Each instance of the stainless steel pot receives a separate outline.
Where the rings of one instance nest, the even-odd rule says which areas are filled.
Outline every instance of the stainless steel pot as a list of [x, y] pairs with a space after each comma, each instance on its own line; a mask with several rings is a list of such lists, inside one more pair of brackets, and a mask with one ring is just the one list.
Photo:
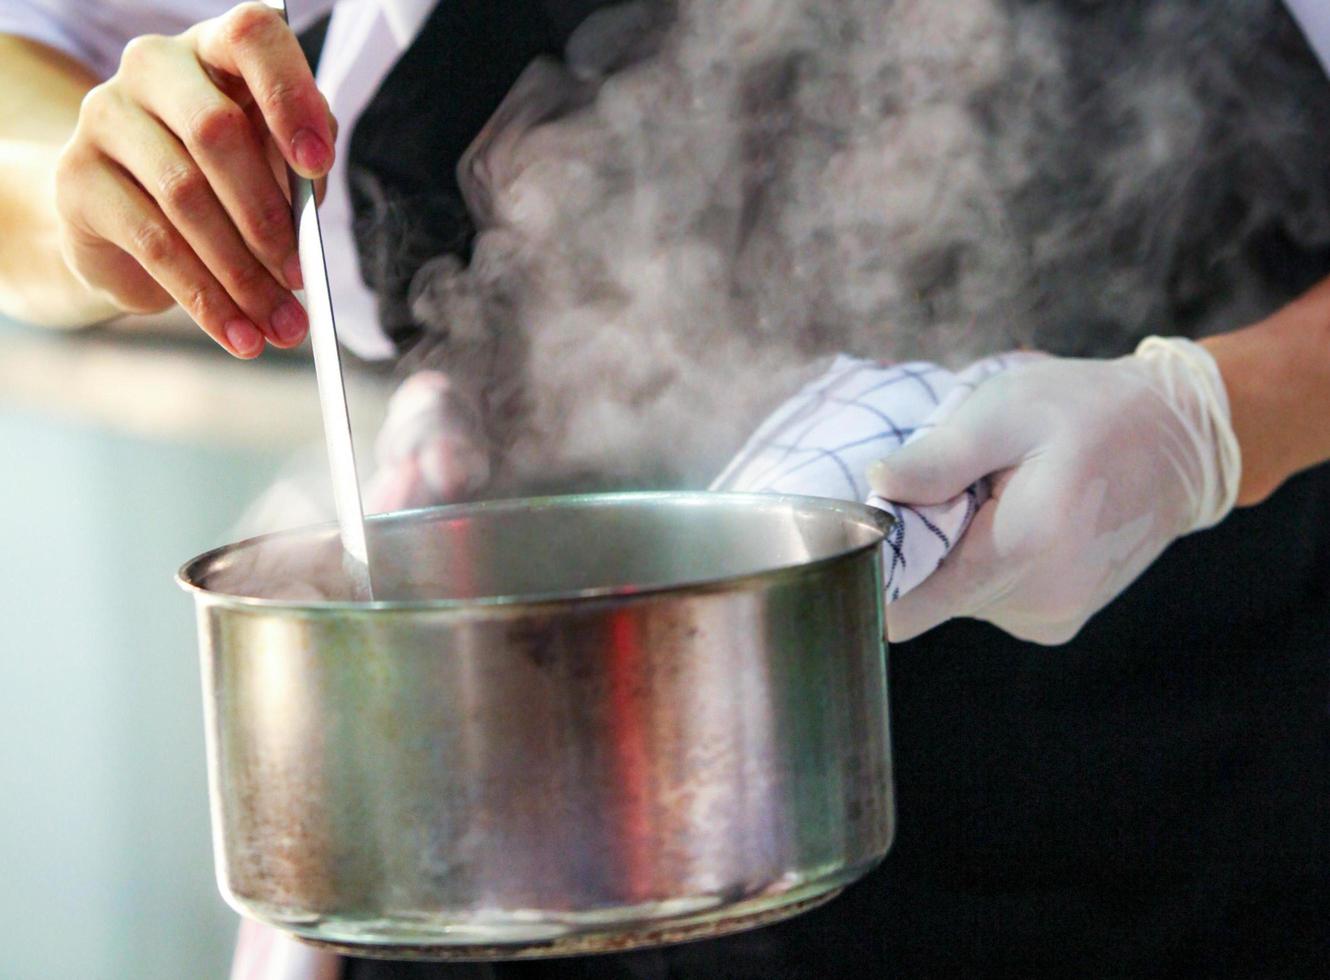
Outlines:
[[825, 900], [883, 858], [893, 831], [879, 547], [890, 517], [870, 508], [818, 498], [672, 493], [568, 497], [445, 507], [371, 519], [378, 602], [346, 601], [335, 528], [323, 527], [255, 539], [204, 554], [179, 572], [197, 604], [216, 859], [222, 893], [238, 911], [313, 941], [356, 948], [358, 954], [438, 958], [545, 955], [663, 943], [750, 927]]

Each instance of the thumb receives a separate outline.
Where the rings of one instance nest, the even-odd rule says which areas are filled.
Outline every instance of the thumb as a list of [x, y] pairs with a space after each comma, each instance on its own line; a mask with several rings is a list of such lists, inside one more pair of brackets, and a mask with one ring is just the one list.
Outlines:
[[866, 475], [873, 492], [889, 501], [919, 505], [939, 504], [948, 501], [982, 478], [1012, 465], [1019, 457], [1027, 436], [1019, 419], [1012, 417], [1010, 399], [1001, 397], [994, 398], [989, 386], [984, 386], [955, 405], [946, 400], [926, 423], [933, 426], [885, 458], [871, 465]]
[[866, 475], [873, 492], [889, 501], [919, 505], [941, 504], [953, 498], [998, 467], [972, 439], [950, 426], [943, 426], [913, 441], [870, 466]]

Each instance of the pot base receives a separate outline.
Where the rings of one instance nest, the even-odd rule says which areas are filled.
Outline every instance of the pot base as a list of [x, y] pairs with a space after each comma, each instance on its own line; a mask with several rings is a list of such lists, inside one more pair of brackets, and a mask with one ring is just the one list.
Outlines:
[[355, 943], [325, 940], [295, 933], [294, 937], [306, 945], [347, 956], [388, 960], [432, 961], [476, 961], [548, 958], [622, 952], [716, 938], [765, 926], [791, 918], [829, 902], [842, 892], [841, 886], [773, 907], [745, 908], [765, 905], [771, 899], [747, 901], [720, 913], [713, 909], [704, 914], [637, 929], [625, 926], [602, 932], [571, 932], [540, 941], [510, 944], [427, 944]]

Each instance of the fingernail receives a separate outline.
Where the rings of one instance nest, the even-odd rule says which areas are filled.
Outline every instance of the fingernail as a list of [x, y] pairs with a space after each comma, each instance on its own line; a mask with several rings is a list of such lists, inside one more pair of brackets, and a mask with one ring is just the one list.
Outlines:
[[247, 357], [256, 354], [261, 350], [264, 343], [263, 336], [256, 326], [247, 320], [237, 319], [227, 323], [224, 328], [224, 333], [233, 351], [241, 356]]
[[281, 343], [293, 345], [303, 338], [308, 325], [306, 314], [300, 304], [294, 300], [287, 300], [277, 307], [271, 316], [270, 321], [274, 334]]
[[303, 289], [303, 277], [298, 253], [293, 253], [283, 264], [283, 274], [289, 287], [294, 290]]
[[878, 460], [869, 465], [866, 472], [867, 479], [870, 484], [875, 485], [884, 479], [888, 473], [888, 469], [884, 460]]
[[310, 129], [301, 129], [292, 138], [292, 148], [296, 161], [307, 174], [313, 176], [321, 176], [326, 168], [330, 154], [327, 144]]

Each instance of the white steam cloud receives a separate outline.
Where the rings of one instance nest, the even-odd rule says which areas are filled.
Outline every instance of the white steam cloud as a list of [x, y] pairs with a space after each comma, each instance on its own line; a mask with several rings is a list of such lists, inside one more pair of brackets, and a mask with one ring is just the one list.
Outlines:
[[840, 351], [891, 359], [926, 357], [955, 366], [999, 349], [1029, 345], [1064, 353], [1116, 355], [1148, 332], [1202, 333], [1238, 326], [1285, 297], [1295, 273], [1270, 266], [1282, 249], [1305, 255], [1330, 243], [1329, 143], [1323, 122], [1330, 89], [1278, 0], [1177, 0], [1171, 3], [1097, 3], [1090, 0], [681, 0], [669, 4], [639, 0], [599, 10], [572, 37], [564, 62], [539, 61], [523, 76], [461, 164], [462, 188], [480, 231], [469, 264], [445, 255], [415, 277], [413, 311], [429, 332], [407, 365], [443, 367], [492, 455], [490, 493], [576, 485], [705, 483], [765, 411], [791, 392], [824, 355]]

